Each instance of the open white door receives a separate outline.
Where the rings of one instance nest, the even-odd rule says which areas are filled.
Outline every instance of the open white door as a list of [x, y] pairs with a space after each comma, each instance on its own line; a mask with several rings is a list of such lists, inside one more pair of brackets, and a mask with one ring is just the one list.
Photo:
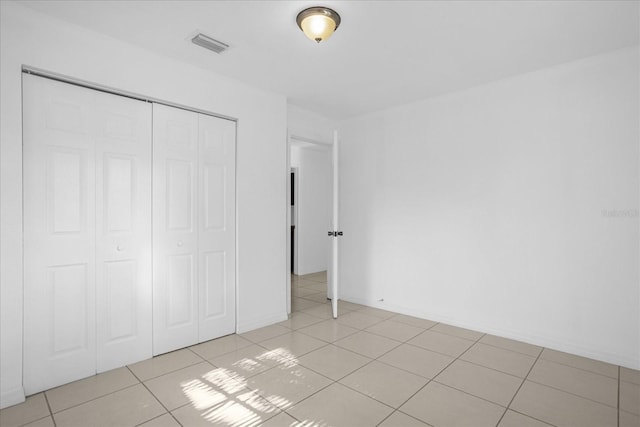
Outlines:
[[338, 237], [343, 234], [339, 229], [339, 220], [338, 216], [339, 208], [338, 186], [339, 182], [338, 163], [338, 136], [337, 131], [334, 131], [334, 138], [332, 150], [333, 179], [332, 198], [332, 222], [333, 230], [330, 232], [332, 241], [331, 258], [331, 269], [329, 277], [329, 289], [331, 296], [333, 318], [337, 318], [338, 312], [338, 299], [339, 279], [338, 258], [339, 244]]

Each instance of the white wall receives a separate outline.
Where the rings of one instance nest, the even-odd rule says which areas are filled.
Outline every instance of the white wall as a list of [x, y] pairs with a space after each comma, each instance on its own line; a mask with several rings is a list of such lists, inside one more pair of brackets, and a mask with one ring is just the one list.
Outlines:
[[[341, 125], [341, 224], [345, 234], [341, 241], [341, 298], [501, 335], [640, 369], [639, 190], [639, 87], [638, 48], [633, 48], [541, 70], [468, 90], [348, 120]], [[603, 210], [617, 211], [615, 218]]]
[[315, 146], [303, 147], [292, 146], [291, 151], [291, 167], [298, 167], [297, 175], [298, 187], [296, 204], [297, 208], [296, 229], [297, 235], [295, 255], [298, 257], [296, 274], [301, 275], [327, 270], [328, 254], [330, 240], [326, 233], [331, 229], [331, 219], [330, 215], [331, 203], [331, 187], [332, 183], [331, 168], [330, 147]]
[[309, 111], [297, 106], [289, 104], [287, 107], [287, 124], [289, 134], [294, 137], [298, 137], [330, 145], [333, 143], [333, 134], [337, 123], [335, 120], [329, 119], [319, 114]]
[[238, 118], [237, 173], [237, 288], [238, 296], [237, 329], [241, 332], [286, 319], [286, 244], [285, 240], [286, 186], [286, 99], [282, 96], [257, 90], [233, 80], [160, 56], [116, 40], [40, 14], [15, 3], [2, 1], [0, 5], [1, 27], [0, 75], [1, 201], [0, 294], [0, 405], [4, 407], [22, 400], [22, 273], [21, 66], [25, 64], [107, 86]]

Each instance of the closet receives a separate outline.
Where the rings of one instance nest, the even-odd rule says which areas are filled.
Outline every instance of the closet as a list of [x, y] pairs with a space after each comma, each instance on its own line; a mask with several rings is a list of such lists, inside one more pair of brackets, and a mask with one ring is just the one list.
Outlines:
[[235, 332], [235, 125], [232, 121], [26, 74], [23, 78], [24, 322], [24, 386], [26, 395], [151, 357], [161, 353]]

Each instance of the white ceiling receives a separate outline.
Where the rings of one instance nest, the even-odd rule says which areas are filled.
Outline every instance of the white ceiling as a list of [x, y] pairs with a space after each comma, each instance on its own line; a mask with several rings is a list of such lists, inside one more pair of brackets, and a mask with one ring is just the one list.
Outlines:
[[[286, 95], [290, 103], [332, 118], [344, 118], [457, 90], [639, 43], [639, 1], [287, 1], [46, 1], [20, 2], [34, 9], [151, 50], [242, 81], [254, 86]], [[332, 38], [318, 45], [304, 37], [295, 23], [296, 14], [304, 8], [318, 5], [332, 7], [342, 16], [342, 24]], [[218, 55], [192, 44], [189, 40], [198, 30], [232, 46], [227, 52]]]

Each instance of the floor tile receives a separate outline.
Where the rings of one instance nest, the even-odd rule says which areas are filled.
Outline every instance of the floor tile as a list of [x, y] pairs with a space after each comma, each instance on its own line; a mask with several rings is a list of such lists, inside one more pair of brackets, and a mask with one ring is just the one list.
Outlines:
[[432, 381], [399, 409], [404, 412], [434, 426], [470, 426], [479, 427], [488, 426], [495, 427], [504, 412], [504, 408], [489, 402]]
[[640, 416], [633, 414], [628, 413], [624, 411], [619, 411], [619, 427], [640, 427]]
[[165, 414], [144, 423], [138, 427], [181, 427], [180, 425], [174, 418], [171, 414], [165, 412]]
[[338, 304], [346, 310], [351, 311], [356, 311], [366, 307], [366, 306], [359, 304], [354, 303], [347, 301], [339, 300]]
[[286, 327], [290, 329], [295, 330], [317, 323], [322, 321], [322, 319], [300, 312], [293, 312], [290, 316], [288, 320], [279, 323], [277, 324]]
[[435, 381], [503, 406], [506, 408], [511, 401], [523, 381], [521, 378], [507, 374], [488, 368], [460, 360], [456, 360], [440, 374], [435, 379]]
[[392, 414], [379, 425], [379, 427], [429, 427], [428, 424], [422, 422], [414, 418], [399, 411], [397, 411]]
[[50, 414], [45, 398], [44, 393], [39, 393], [34, 395], [27, 397], [25, 402], [0, 410], [0, 425], [3, 427], [9, 427], [20, 426], [24, 424], [44, 418]]
[[358, 312], [383, 319], [388, 319], [396, 315], [394, 314], [396, 313], [389, 311], [385, 310], [371, 307], [364, 306], [358, 310]]
[[302, 366], [299, 365], [287, 368], [283, 367], [277, 367], [248, 379], [247, 386], [272, 403], [282, 409], [286, 409], [331, 384], [331, 380]]
[[613, 378], [543, 359], [539, 359], [534, 366], [527, 378], [528, 380], [542, 384], [583, 397], [617, 408], [618, 392], [618, 381]]
[[541, 347], [526, 343], [505, 338], [487, 334], [480, 339], [479, 342], [485, 344], [528, 355], [534, 357], [538, 357], [543, 348]]
[[223, 393], [210, 392], [209, 396], [204, 397], [200, 405], [186, 405], [172, 411], [172, 415], [184, 426], [192, 427], [229, 426], [256, 427], [280, 412], [280, 410], [254, 392], [243, 389], [237, 393], [228, 395]]
[[525, 381], [511, 405], [511, 409], [556, 426], [560, 427], [567, 426], [596, 427], [617, 426], [617, 413], [616, 409], [575, 395], [529, 381]]
[[291, 332], [289, 328], [276, 324], [257, 329], [241, 334], [241, 337], [246, 339], [254, 343], [259, 343], [266, 340]]
[[404, 342], [423, 332], [425, 329], [390, 320], [386, 320], [376, 324], [366, 329], [367, 332], [369, 332], [399, 341]]
[[[323, 318], [324, 319], [333, 319], [333, 313], [332, 304], [328, 303], [328, 304], [325, 303], [318, 306], [314, 309], [305, 310], [305, 313], [310, 314], [314, 316]], [[349, 313], [354, 312], [353, 311], [344, 307], [342, 303], [338, 302], [338, 315], [339, 317]]]
[[321, 292], [317, 293], [313, 293], [305, 296], [303, 298], [320, 304], [324, 304], [326, 305], [331, 303], [331, 302], [327, 297], [327, 296], [326, 292]]
[[360, 392], [366, 395], [390, 406], [397, 408], [428, 382], [428, 379], [399, 369], [389, 365], [375, 361], [359, 369], [341, 380], [340, 383]]
[[189, 349], [181, 349], [145, 360], [128, 366], [133, 373], [141, 382], [173, 371], [199, 363], [204, 360]]
[[298, 331], [303, 333], [330, 343], [338, 340], [358, 332], [358, 329], [344, 325], [332, 319], [329, 319], [301, 329]]
[[327, 293], [327, 285], [322, 283], [311, 281], [306, 281], [304, 285], [307, 288], [312, 290], [317, 293], [322, 292]]
[[286, 411], [301, 421], [303, 425], [316, 426], [343, 426], [347, 427], [360, 426], [375, 426], [391, 413], [393, 409], [337, 383], [335, 383]]
[[47, 398], [52, 411], [54, 413], [108, 394], [131, 386], [139, 382], [131, 372], [125, 367], [116, 369], [77, 381], [46, 391]]
[[371, 361], [371, 359], [333, 345], [328, 345], [311, 352], [299, 358], [299, 364], [334, 380], [337, 380], [360, 368]]
[[327, 273], [326, 271], [322, 271], [320, 272], [316, 272], [307, 274], [300, 276], [304, 279], [318, 281], [322, 283], [327, 283]]
[[398, 314], [393, 317], [390, 320], [422, 328], [427, 329], [431, 328], [438, 323], [430, 320], [401, 314]]
[[295, 331], [262, 342], [261, 345], [271, 350], [275, 350], [277, 349], [294, 357], [299, 357], [316, 349], [326, 345], [327, 343], [299, 332]]
[[427, 378], [433, 378], [448, 365], [454, 360], [452, 357], [430, 351], [406, 344], [403, 344], [383, 356], [378, 359], [382, 362]]
[[502, 419], [498, 425], [498, 427], [549, 427], [549, 424], [543, 422], [519, 413], [515, 412], [511, 410], [507, 410], [505, 414]]
[[443, 333], [427, 330], [408, 341], [408, 343], [417, 346], [454, 357], [458, 357], [474, 344], [474, 341], [472, 341]]
[[294, 297], [292, 300], [292, 311], [296, 312], [297, 311], [304, 311], [309, 309], [321, 307], [319, 306], [323, 305], [315, 301], [304, 299], [305, 298]]
[[76, 426], [135, 426], [160, 415], [166, 412], [160, 404], [141, 383], [133, 386], [54, 414], [54, 419], [57, 427]]
[[282, 412], [277, 415], [269, 419], [265, 422], [261, 424], [261, 427], [293, 427], [298, 425], [298, 421], [286, 413]]
[[191, 350], [204, 359], [209, 359], [238, 349], [252, 344], [252, 342], [235, 334], [234, 334], [219, 338], [190, 347]]
[[637, 415], [640, 415], [640, 385], [629, 383], [624, 381], [620, 381], [620, 391], [619, 389], [620, 397], [620, 409], [627, 412]]
[[248, 378], [265, 371], [280, 364], [284, 364], [291, 363], [289, 354], [280, 352], [276, 350], [270, 350], [256, 344], [210, 359], [210, 362], [217, 367], [226, 369], [230, 373], [242, 379]]
[[620, 367], [620, 380], [623, 381], [640, 385], [640, 371], [624, 367]]
[[504, 349], [479, 343], [477, 343], [461, 356], [461, 359], [523, 378], [525, 378], [531, 368], [537, 359], [534, 357]]
[[317, 293], [312, 289], [306, 288], [302, 286], [293, 286], [292, 289], [292, 295], [295, 297], [299, 297], [299, 298], [303, 297]]
[[350, 350], [367, 357], [374, 359], [379, 357], [401, 344], [400, 342], [388, 338], [363, 331], [360, 331], [334, 343], [335, 345]]
[[475, 341], [481, 338], [484, 334], [480, 332], [475, 331], [454, 326], [442, 323], [438, 323], [438, 324], [431, 328], [431, 330], [469, 340]]
[[[193, 399], [198, 397], [198, 390], [219, 387], [207, 380], [209, 374], [219, 374], [219, 369], [206, 362], [198, 364], [151, 379], [145, 382], [146, 386], [154, 395], [168, 410], [172, 410], [188, 403]], [[236, 385], [237, 381], [229, 380], [228, 384]]]
[[364, 329], [380, 322], [384, 319], [362, 313], [358, 311], [353, 311], [340, 316], [336, 319], [339, 323], [359, 329]]
[[330, 305], [326, 304], [320, 304], [314, 303], [313, 307], [302, 309], [302, 313], [316, 317], [324, 320], [333, 318], [332, 309]]
[[607, 363], [583, 357], [545, 348], [540, 357], [541, 359], [553, 361], [557, 363], [563, 364], [577, 368], [586, 370], [604, 375], [617, 379], [618, 377], [618, 367]]
[[[52, 417], [51, 416], [47, 416], [47, 417], [24, 425], [23, 427], [55, 427], [55, 425]], [[3, 426], [4, 427], [4, 424], [2, 424]]]

